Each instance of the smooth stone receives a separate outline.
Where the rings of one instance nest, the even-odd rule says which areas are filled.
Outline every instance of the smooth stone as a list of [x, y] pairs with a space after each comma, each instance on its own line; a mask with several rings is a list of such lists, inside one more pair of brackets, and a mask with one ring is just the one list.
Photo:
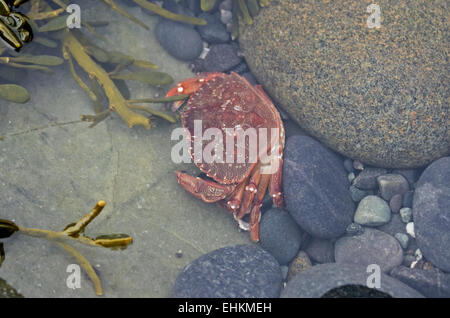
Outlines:
[[354, 212], [354, 204], [348, 191], [349, 183], [346, 177], [347, 173], [343, 166], [341, 158], [312, 138], [307, 136], [295, 135], [287, 139], [284, 151], [283, 178], [283, 185], [286, 208], [299, 226], [309, 234], [316, 237], [325, 239], [338, 237], [345, 233], [346, 227], [351, 223]]
[[410, 185], [412, 186], [419, 178], [420, 176], [420, 169], [393, 169], [392, 172], [394, 174], [399, 174], [405, 177]]
[[365, 197], [374, 193], [373, 192], [372, 190], [362, 190], [352, 185], [349, 188], [349, 190], [351, 197], [354, 202], [358, 202], [362, 200]]
[[389, 201], [394, 195], [399, 194], [401, 195], [405, 193], [409, 190], [409, 186], [408, 182], [405, 177], [399, 174], [388, 174], [377, 177], [378, 186], [380, 191], [381, 196], [386, 200]]
[[260, 241], [261, 247], [274, 256], [281, 265], [289, 263], [297, 254], [300, 248], [302, 241], [302, 234], [300, 229], [296, 223], [289, 214], [288, 212], [278, 208], [272, 208], [264, 213], [260, 221]]
[[385, 224], [389, 222], [391, 217], [391, 212], [388, 204], [382, 199], [378, 197], [373, 195], [369, 195], [362, 199], [359, 204], [357, 208], [356, 212], [354, 216], [354, 222], [366, 226], [379, 226]]
[[358, 236], [345, 236], [338, 239], [335, 243], [335, 257], [336, 263], [348, 263], [366, 266], [373, 264], [379, 265], [382, 272], [388, 272], [393, 268], [401, 264], [403, 259], [403, 250], [399, 243], [394, 237], [376, 229], [366, 227], [364, 233]]
[[217, 16], [209, 13], [201, 13], [198, 17], [206, 20], [208, 24], [204, 26], [198, 26], [197, 29], [201, 37], [207, 42], [211, 44], [224, 43], [228, 42], [230, 40], [230, 36], [226, 29], [225, 25], [221, 23]]
[[161, 46], [171, 55], [179, 60], [190, 61], [199, 57], [203, 49], [203, 42], [198, 32], [193, 28], [185, 24], [163, 19], [161, 19], [156, 26], [155, 34]]
[[[351, 285], [362, 286], [367, 286], [368, 273], [367, 272], [367, 267], [353, 264], [348, 264], [329, 263], [316, 265], [306, 270], [295, 276], [292, 280], [287, 283], [285, 288], [281, 294], [281, 298], [317, 298], [321, 297], [329, 291], [337, 288]], [[396, 298], [422, 298], [423, 296], [417, 291], [403, 283], [381, 272], [380, 281], [380, 289], [377, 290]]]
[[403, 199], [402, 195], [398, 194], [397, 194], [393, 196], [389, 202], [389, 206], [391, 210], [392, 213], [398, 213], [400, 209], [402, 206]]
[[407, 223], [411, 222], [412, 218], [412, 209], [410, 208], [404, 208], [400, 209], [399, 213], [403, 222], [406, 223]]
[[359, 171], [364, 170], [365, 166], [364, 165], [361, 161], [357, 160], [353, 160], [353, 167], [354, 169]]
[[344, 161], [344, 166], [347, 171], [347, 172], [352, 173], [350, 172], [354, 172], [353, 163], [353, 162], [350, 158], [346, 158]]
[[434, 162], [425, 169], [417, 183], [414, 195], [413, 208], [413, 215], [416, 239], [420, 249], [427, 260], [437, 267], [447, 272], [450, 272], [450, 174], [450, 157], [444, 157]]
[[351, 183], [355, 178], [355, 174], [352, 172], [350, 172], [347, 177], [348, 177], [349, 182]]
[[172, 293], [172, 297], [177, 298], [267, 298], [279, 297], [282, 281], [280, 266], [274, 257], [262, 249], [251, 245], [238, 245], [230, 247], [224, 247], [203, 255], [187, 265], [184, 269], [178, 276], [175, 282]]
[[311, 267], [312, 265], [311, 261], [308, 255], [305, 251], [299, 251], [298, 255], [292, 261], [289, 266], [289, 270], [287, 278], [287, 281], [289, 281], [298, 274]]
[[387, 173], [387, 170], [382, 168], [378, 168], [368, 167], [360, 172], [356, 178], [353, 181], [352, 185], [353, 185], [358, 188], [364, 190], [373, 190], [377, 188], [377, 177], [379, 176]]
[[334, 262], [334, 243], [329, 240], [325, 240], [316, 238], [312, 238], [304, 250], [309, 255], [310, 259], [317, 263], [330, 263]]
[[205, 72], [224, 72], [229, 70], [241, 63], [242, 58], [237, 55], [237, 49], [234, 45], [230, 44], [215, 44], [211, 46], [209, 52], [206, 56], [203, 62], [203, 67]]
[[426, 297], [435, 298], [450, 298], [450, 274], [446, 274], [436, 270], [411, 269], [404, 266], [398, 266], [390, 271], [390, 276], [399, 280], [418, 291]]
[[404, 250], [408, 249], [409, 237], [407, 234], [401, 233], [396, 233], [394, 236], [398, 241]]
[[386, 1], [381, 4], [381, 29], [371, 29], [366, 24], [368, 2], [356, 1], [339, 6], [333, 1], [310, 0], [306, 1], [287, 0], [277, 2], [262, 10], [249, 26], [241, 25], [239, 40], [249, 67], [271, 96], [310, 134], [331, 148], [346, 156], [374, 166], [393, 168], [412, 168], [419, 167], [450, 153], [450, 136], [448, 128], [449, 105], [448, 100], [448, 55], [447, 40], [450, 36], [446, 22], [448, 15], [448, 0], [439, 0], [428, 2], [417, 0]]

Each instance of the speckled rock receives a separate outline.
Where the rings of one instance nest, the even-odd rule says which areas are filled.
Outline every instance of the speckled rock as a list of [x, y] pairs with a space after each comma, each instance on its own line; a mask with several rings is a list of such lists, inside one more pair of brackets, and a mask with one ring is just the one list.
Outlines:
[[252, 25], [240, 28], [241, 33], [239, 39], [249, 67], [268, 92], [307, 132], [348, 157], [376, 166], [395, 168], [419, 167], [449, 153], [450, 145], [450, 131], [448, 124], [449, 105], [446, 99], [449, 83], [447, 44], [450, 36], [447, 24], [447, 0], [426, 1], [412, 0], [389, 1], [385, 0], [377, 2], [381, 9], [381, 29], [369, 28], [366, 22], [369, 16], [366, 12], [369, 2], [361, 1], [345, 2], [309, 0], [303, 1], [286, 0], [277, 2], [260, 12]]
[[424, 256], [428, 260], [437, 267], [447, 272], [450, 272], [450, 174], [450, 157], [446, 157], [433, 162], [423, 173], [417, 183], [414, 196], [413, 207], [414, 230], [418, 245]]
[[[350, 285], [363, 286], [367, 285], [368, 274], [366, 267], [352, 264], [345, 264], [329, 263], [314, 266], [297, 275], [290, 281], [287, 284], [281, 295], [282, 298], [317, 298], [321, 297], [329, 291], [336, 288]], [[392, 297], [399, 298], [422, 298], [423, 296], [419, 292], [399, 281], [381, 272], [380, 282], [381, 282], [379, 291], [386, 293]]]
[[299, 250], [302, 240], [302, 233], [300, 229], [288, 212], [278, 208], [272, 208], [264, 213], [260, 221], [260, 241], [261, 247], [273, 255], [278, 261], [282, 265], [286, 264], [296, 256]]
[[376, 264], [380, 266], [381, 271], [388, 272], [393, 268], [401, 264], [403, 259], [403, 251], [398, 241], [393, 237], [381, 231], [371, 228], [365, 228], [364, 233], [358, 236], [346, 236], [342, 237], [335, 242], [335, 257], [336, 263], [346, 263], [357, 264], [365, 266], [372, 264]]
[[354, 204], [348, 191], [349, 183], [347, 179], [347, 173], [343, 165], [343, 161], [334, 153], [312, 138], [307, 136], [300, 136], [296, 135], [287, 139], [286, 146], [284, 150], [283, 179], [283, 185], [286, 208], [299, 226], [309, 234], [316, 237], [325, 239], [338, 237], [344, 233], [347, 226], [351, 223], [354, 212]]
[[310, 268], [312, 265], [311, 261], [307, 253], [303, 251], [300, 251], [297, 256], [293, 259], [289, 266], [288, 276], [287, 277], [287, 281], [291, 280], [295, 276], [308, 268]]
[[382, 168], [378, 168], [368, 167], [360, 172], [358, 175], [353, 181], [352, 185], [353, 185], [358, 188], [364, 190], [372, 190], [377, 188], [377, 177], [386, 173], [387, 171], [388, 170]]
[[255, 246], [247, 245], [237, 245], [237, 246], [221, 248], [206, 254], [195, 260], [184, 268], [177, 278], [173, 287], [172, 296], [176, 298], [252, 298], [278, 297], [281, 290], [282, 277], [280, 267], [276, 259], [267, 252], [262, 249]]

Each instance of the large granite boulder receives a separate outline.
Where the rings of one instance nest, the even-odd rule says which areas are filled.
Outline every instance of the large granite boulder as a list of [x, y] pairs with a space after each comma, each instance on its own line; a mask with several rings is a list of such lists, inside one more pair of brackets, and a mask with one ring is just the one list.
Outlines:
[[349, 157], [377, 166], [396, 168], [421, 166], [449, 153], [450, 145], [448, 91], [449, 81], [447, 48], [450, 35], [445, 23], [448, 19], [447, 0], [427, 1], [392, 1], [382, 0], [377, 2], [381, 10], [381, 28], [369, 28], [367, 22], [370, 15], [367, 11], [368, 1], [322, 1], [312, 0], [298, 1], [288, 0], [274, 2], [268, 8], [262, 9], [252, 25], [240, 28], [240, 44], [250, 68], [259, 81], [278, 104], [288, 112], [301, 127], [333, 149]]

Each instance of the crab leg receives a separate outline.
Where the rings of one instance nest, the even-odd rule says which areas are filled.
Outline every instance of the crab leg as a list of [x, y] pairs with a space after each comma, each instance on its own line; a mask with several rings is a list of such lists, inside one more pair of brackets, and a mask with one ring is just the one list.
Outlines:
[[242, 202], [241, 203], [240, 210], [236, 216], [239, 220], [240, 219], [248, 212], [250, 208], [254, 198], [258, 191], [258, 186], [260, 182], [261, 177], [261, 173], [260, 164], [257, 164], [253, 170], [250, 179], [248, 183], [245, 187], [245, 190]]
[[259, 224], [260, 220], [261, 212], [262, 201], [267, 190], [269, 183], [271, 179], [271, 175], [267, 174], [262, 174], [260, 182], [258, 186], [258, 191], [252, 202], [252, 208], [250, 214], [250, 233], [251, 239], [255, 242], [259, 242]]
[[218, 203], [222, 206], [228, 211], [234, 214], [239, 209], [244, 193], [246, 183], [246, 179], [245, 181], [238, 185], [228, 198]]
[[199, 177], [194, 177], [180, 171], [176, 171], [175, 174], [178, 180], [178, 183], [186, 190], [196, 197], [208, 203], [217, 202], [224, 199], [226, 197], [234, 190], [234, 186], [221, 184], [211, 181], [205, 180]]

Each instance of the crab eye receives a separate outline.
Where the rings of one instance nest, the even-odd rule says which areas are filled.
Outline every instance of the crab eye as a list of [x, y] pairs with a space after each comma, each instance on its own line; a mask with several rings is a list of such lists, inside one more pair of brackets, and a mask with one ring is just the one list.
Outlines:
[[17, 28], [21, 28], [26, 22], [24, 18], [20, 15], [16, 13], [11, 13], [10, 16], [15, 22], [15, 27]]
[[28, 31], [24, 30], [20, 30], [19, 35], [20, 33], [20, 37], [23, 42], [28, 42], [30, 39], [30, 33]]

